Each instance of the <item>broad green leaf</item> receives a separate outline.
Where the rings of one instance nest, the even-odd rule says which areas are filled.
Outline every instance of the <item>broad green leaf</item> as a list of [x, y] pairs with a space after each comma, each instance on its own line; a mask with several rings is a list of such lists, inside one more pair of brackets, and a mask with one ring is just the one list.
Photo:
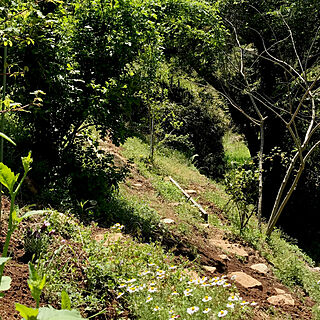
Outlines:
[[12, 258], [10, 257], [0, 257], [0, 267], [3, 263], [4, 264], [9, 260]]
[[16, 143], [10, 138], [6, 135], [4, 133], [0, 132], [0, 137], [4, 138], [5, 139], [11, 143], [16, 146]]
[[61, 293], [61, 309], [67, 310], [71, 310], [71, 302], [69, 297], [66, 291], [63, 290]]
[[2, 276], [0, 283], [0, 291], [6, 291], [10, 289], [11, 283], [11, 278], [8, 276]]
[[29, 211], [27, 212], [18, 219], [21, 219], [22, 220], [34, 215], [42, 214], [50, 212], [47, 210], [31, 210], [33, 211]]
[[18, 303], [15, 304], [16, 309], [25, 320], [36, 320], [39, 310], [37, 309], [30, 308]]
[[76, 320], [83, 319], [78, 311], [74, 310], [68, 311], [70, 310], [57, 310], [50, 308], [45, 307], [39, 309], [39, 313], [37, 319], [38, 320]]
[[15, 175], [11, 170], [11, 169], [7, 167], [7, 166], [0, 162], [0, 181], [9, 191], [11, 194], [13, 191], [13, 189], [14, 185], [18, 179], [19, 175], [20, 174]]

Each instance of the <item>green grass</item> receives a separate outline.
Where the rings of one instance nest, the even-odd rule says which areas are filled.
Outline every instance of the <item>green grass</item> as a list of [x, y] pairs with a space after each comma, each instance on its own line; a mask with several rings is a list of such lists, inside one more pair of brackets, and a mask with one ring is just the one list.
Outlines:
[[240, 135], [234, 134], [230, 129], [225, 135], [223, 139], [223, 144], [225, 153], [225, 157], [227, 164], [228, 167], [232, 167], [237, 164], [241, 164], [250, 159], [250, 153], [243, 139]]

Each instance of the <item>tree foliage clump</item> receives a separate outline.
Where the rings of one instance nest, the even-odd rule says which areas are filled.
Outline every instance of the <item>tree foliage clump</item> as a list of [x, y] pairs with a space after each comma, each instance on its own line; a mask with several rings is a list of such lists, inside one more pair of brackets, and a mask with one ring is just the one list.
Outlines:
[[[108, 200], [118, 182], [124, 178], [126, 168], [119, 169], [115, 167], [111, 156], [105, 155], [99, 150], [97, 143], [99, 138], [110, 137], [115, 144], [122, 143], [132, 132], [132, 122], [141, 122], [144, 117], [149, 124], [154, 123], [156, 112], [160, 123], [164, 124], [165, 111], [175, 104], [174, 113], [180, 117], [178, 123], [186, 122], [185, 128], [179, 125], [179, 135], [190, 136], [194, 150], [204, 162], [199, 165], [211, 174], [213, 166], [219, 168], [219, 175], [223, 171], [221, 138], [223, 130], [219, 119], [210, 108], [208, 99], [204, 93], [186, 104], [175, 103], [180, 99], [179, 91], [171, 92], [163, 85], [162, 66], [166, 64], [177, 69], [189, 69], [188, 65], [174, 60], [183, 47], [195, 50], [198, 59], [203, 59], [202, 49], [219, 47], [224, 31], [216, 7], [201, 1], [188, 1], [178, 2], [171, 0], [147, 1], [128, 0], [124, 1], [108, 1], [104, 0], [90, 1], [19, 1], [8, 3], [3, 9], [1, 24], [3, 46], [9, 46], [8, 55], [9, 76], [8, 95], [12, 101], [17, 101], [23, 106], [28, 105], [27, 112], [12, 114], [7, 117], [6, 131], [18, 141], [16, 150], [8, 147], [6, 151], [12, 164], [27, 150], [32, 150], [36, 165], [29, 179], [33, 195], [55, 205], [66, 203], [70, 204], [88, 200]], [[30, 105], [30, 93], [42, 92], [41, 103]], [[160, 125], [163, 136], [172, 132], [172, 122], [167, 127]], [[207, 127], [201, 136], [199, 129]], [[206, 144], [215, 139], [216, 144]]]

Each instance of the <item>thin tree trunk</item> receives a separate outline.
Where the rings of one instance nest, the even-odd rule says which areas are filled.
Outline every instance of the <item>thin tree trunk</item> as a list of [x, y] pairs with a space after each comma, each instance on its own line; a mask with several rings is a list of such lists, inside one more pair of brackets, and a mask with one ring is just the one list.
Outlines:
[[258, 208], [257, 212], [258, 218], [258, 224], [260, 232], [261, 230], [262, 210], [263, 192], [263, 162], [264, 142], [264, 119], [262, 119], [260, 125], [260, 142], [259, 161], [259, 182], [258, 201]]

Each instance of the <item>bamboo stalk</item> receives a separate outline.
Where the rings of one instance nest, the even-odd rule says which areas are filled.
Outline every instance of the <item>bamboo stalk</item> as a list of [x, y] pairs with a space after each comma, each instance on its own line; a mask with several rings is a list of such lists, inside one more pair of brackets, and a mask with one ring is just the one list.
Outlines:
[[190, 200], [199, 210], [201, 212], [203, 217], [206, 222], [208, 222], [208, 213], [204, 210], [202, 206], [195, 201], [178, 183], [171, 177], [169, 177], [170, 181], [186, 196], [188, 200]]

